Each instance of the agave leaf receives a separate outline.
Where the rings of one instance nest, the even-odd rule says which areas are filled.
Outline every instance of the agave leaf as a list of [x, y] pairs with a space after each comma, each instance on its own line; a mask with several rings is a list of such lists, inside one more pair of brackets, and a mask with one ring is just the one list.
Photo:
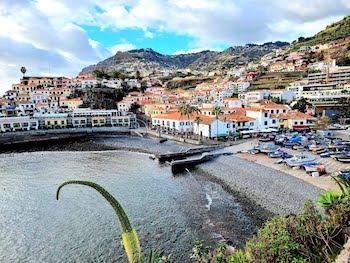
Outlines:
[[332, 191], [328, 191], [320, 196], [317, 202], [319, 205], [320, 206], [325, 209], [329, 209], [331, 207], [336, 203], [339, 201], [341, 196], [337, 193]]
[[74, 181], [68, 181], [60, 185], [57, 190], [56, 195], [56, 199], [58, 200], [61, 189], [66, 185], [71, 184], [76, 184], [88, 186], [94, 189], [100, 193], [109, 203], [113, 208], [119, 220], [122, 230], [122, 237], [124, 248], [126, 252], [128, 259], [130, 263], [137, 263], [141, 262], [141, 252], [140, 243], [137, 234], [124, 210], [120, 204], [111, 194], [98, 184], [86, 181], [72, 180]]

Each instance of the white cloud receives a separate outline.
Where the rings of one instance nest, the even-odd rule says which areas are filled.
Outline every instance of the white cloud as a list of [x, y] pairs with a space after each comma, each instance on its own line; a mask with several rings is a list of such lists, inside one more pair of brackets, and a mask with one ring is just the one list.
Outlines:
[[[81, 68], [96, 62], [111, 55], [110, 51], [102, 46], [96, 41], [92, 40], [83, 29], [68, 19], [67, 21], [56, 19], [57, 13], [64, 13], [68, 6], [63, 6], [58, 3], [56, 5], [52, 0], [53, 7], [47, 8], [48, 13], [41, 12], [35, 4], [31, 1], [22, 0], [18, 1], [2, 0], [0, 3], [0, 22], [1, 26], [0, 35], [0, 94], [9, 89], [12, 83], [18, 82], [20, 76], [19, 67], [26, 66], [28, 70], [28, 74], [40, 74], [47, 73], [73, 76], [79, 72]], [[49, 10], [52, 10], [52, 17], [50, 14]]]
[[177, 53], [185, 53], [199, 51], [204, 47], [210, 50], [214, 47], [249, 43], [282, 40], [293, 40], [300, 35], [309, 36], [320, 30], [329, 23], [335, 21], [345, 15], [349, 14], [350, 4], [348, 0], [281, 0], [277, 1], [261, 0], [247, 0], [243, 1], [225, 0], [73, 0], [0, 0], [0, 37], [3, 42], [0, 55], [0, 93], [11, 87], [7, 83], [17, 82], [19, 75], [17, 68], [23, 65], [28, 67], [29, 72], [40, 74], [47, 71], [47, 65], [51, 65], [52, 71], [58, 74], [67, 74], [74, 75], [84, 66], [95, 63], [119, 50], [123, 51], [135, 48], [132, 39], [125, 40], [110, 48], [105, 47], [93, 39], [84, 31], [83, 26], [95, 26], [101, 29], [113, 29], [118, 35], [118, 30], [125, 29], [138, 29], [144, 32], [144, 38], [157, 38], [164, 32], [189, 36], [193, 39], [187, 50], [182, 47]]

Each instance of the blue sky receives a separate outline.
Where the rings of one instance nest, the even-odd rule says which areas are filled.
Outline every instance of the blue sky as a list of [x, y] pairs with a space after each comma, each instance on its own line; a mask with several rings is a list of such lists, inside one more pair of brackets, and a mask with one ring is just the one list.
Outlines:
[[[137, 48], [141, 48], [150, 47], [158, 52], [165, 54], [172, 54], [176, 53], [180, 49], [187, 50], [191, 49], [191, 43], [194, 43], [195, 39], [190, 36], [167, 32], [151, 32], [152, 37], [145, 36], [145, 31], [138, 29], [132, 29], [114, 30], [109, 28], [107, 29], [102, 29], [97, 26], [81, 26], [88, 34], [91, 38], [99, 42], [104, 46], [108, 48], [112, 48], [117, 43], [132, 43]], [[223, 48], [228, 46], [226, 44]]]
[[75, 76], [84, 67], [98, 62], [111, 56], [116, 52], [139, 48], [151, 48], [164, 54], [176, 54], [196, 52], [203, 50], [222, 50], [230, 46], [281, 40], [292, 41], [300, 36], [310, 36], [322, 29], [327, 25], [340, 19], [350, 13], [350, 0], [344, 0], [243, 0], [99, 0], [0, 0], [0, 93], [10, 89], [12, 83], [17, 83], [21, 75], [18, 68], [26, 66], [28, 75], [58, 75]]

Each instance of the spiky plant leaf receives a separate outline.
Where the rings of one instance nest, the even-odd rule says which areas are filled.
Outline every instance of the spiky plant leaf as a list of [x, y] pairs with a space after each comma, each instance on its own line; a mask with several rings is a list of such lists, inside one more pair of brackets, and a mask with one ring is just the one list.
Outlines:
[[73, 184], [83, 185], [88, 186], [94, 189], [100, 193], [109, 203], [113, 208], [119, 220], [122, 230], [122, 237], [124, 248], [130, 263], [141, 263], [141, 252], [140, 243], [137, 234], [124, 210], [120, 204], [111, 194], [98, 184], [87, 181], [72, 180], [74, 181], [68, 181], [60, 185], [57, 190], [56, 195], [56, 199], [58, 200], [61, 189], [66, 185]]

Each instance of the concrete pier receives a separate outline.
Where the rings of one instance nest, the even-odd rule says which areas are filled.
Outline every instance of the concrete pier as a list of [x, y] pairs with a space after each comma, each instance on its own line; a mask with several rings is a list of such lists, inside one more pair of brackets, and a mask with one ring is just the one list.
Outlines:
[[188, 157], [200, 154], [207, 152], [209, 152], [223, 148], [220, 146], [209, 146], [207, 147], [193, 148], [183, 152], [170, 153], [164, 154], [160, 154], [156, 155], [156, 157], [161, 163], [166, 162], [170, 162], [176, 160], [182, 160], [187, 158]]

